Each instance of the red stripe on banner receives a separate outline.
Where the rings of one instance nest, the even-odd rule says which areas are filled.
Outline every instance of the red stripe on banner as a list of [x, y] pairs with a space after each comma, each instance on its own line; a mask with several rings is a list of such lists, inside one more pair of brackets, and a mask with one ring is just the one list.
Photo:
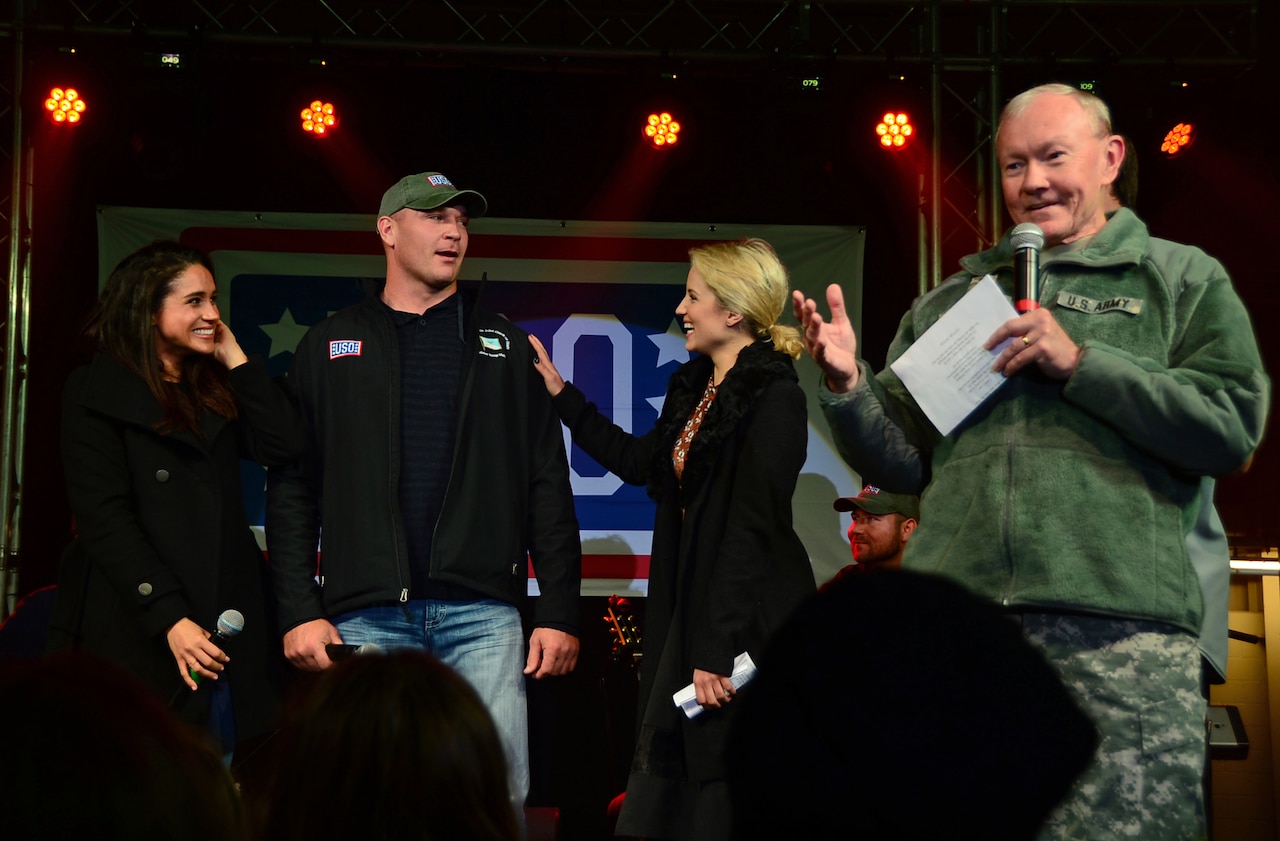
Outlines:
[[468, 257], [507, 258], [617, 262], [687, 262], [689, 248], [705, 244], [706, 240], [668, 239], [649, 239], [630, 237], [592, 237], [484, 234], [471, 241], [468, 247]]
[[[623, 262], [686, 262], [690, 248], [706, 243], [702, 240], [682, 239], [651, 239], [628, 237], [590, 237], [486, 234], [471, 240], [467, 256], [475, 258], [502, 258]], [[180, 242], [209, 254], [222, 250], [256, 252], [363, 255], [376, 256], [381, 254], [380, 241], [374, 231], [259, 229], [192, 227], [182, 231]]]
[[383, 252], [376, 231], [306, 230], [250, 229], [211, 227], [190, 227], [182, 232], [180, 241], [209, 255], [219, 250], [279, 253], [347, 254], [377, 256]]
[[[582, 576], [583, 580], [595, 578], [645, 579], [649, 577], [650, 555], [634, 555], [584, 554], [582, 558]], [[531, 564], [528, 571], [529, 578], [536, 578]]]

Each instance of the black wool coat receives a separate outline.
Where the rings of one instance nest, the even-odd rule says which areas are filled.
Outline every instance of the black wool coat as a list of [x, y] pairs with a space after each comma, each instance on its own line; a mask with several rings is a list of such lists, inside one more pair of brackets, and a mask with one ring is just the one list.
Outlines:
[[682, 366], [671, 378], [661, 414], [653, 430], [641, 437], [631, 436], [600, 415], [579, 390], [568, 384], [554, 403], [579, 446], [626, 482], [647, 485], [657, 504], [644, 626], [637, 752], [632, 769], [664, 777], [702, 781], [725, 777], [723, 758], [733, 704], [688, 720], [672, 701], [672, 694], [691, 682], [694, 668], [728, 675], [735, 657], [744, 651], [756, 656], [769, 636], [815, 586], [807, 552], [792, 527], [792, 498], [807, 451], [807, 410], [791, 359], [763, 341], [745, 347], [724, 380], [687, 454], [682, 482], [672, 468], [672, 448], [712, 375], [712, 359], [701, 356]]
[[236, 609], [244, 615], [244, 629], [223, 647], [232, 660], [220, 679], [231, 683], [238, 739], [261, 734], [273, 724], [283, 659], [268, 606], [268, 579], [263, 555], [248, 525], [241, 493], [240, 457], [280, 465], [301, 455], [304, 439], [297, 417], [284, 392], [271, 381], [264, 361], [256, 358], [228, 372], [241, 414], [236, 422], [208, 413], [202, 419], [203, 438], [191, 432], [159, 433], [155, 427], [163, 411], [141, 378], [110, 357], [99, 353], [88, 365], [73, 372], [64, 390], [62, 451], [67, 487], [77, 533], [61, 567], [49, 648], [77, 647], [111, 660], [137, 675], [190, 722], [203, 723], [208, 715], [209, 691], [192, 692], [181, 680], [165, 631], [184, 616], [212, 633], [223, 610]]

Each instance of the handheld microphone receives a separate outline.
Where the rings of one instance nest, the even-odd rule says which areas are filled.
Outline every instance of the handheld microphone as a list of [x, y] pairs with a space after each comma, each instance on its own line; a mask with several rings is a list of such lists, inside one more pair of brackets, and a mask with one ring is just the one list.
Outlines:
[[1014, 306], [1019, 313], [1024, 313], [1040, 308], [1039, 297], [1039, 255], [1044, 243], [1044, 233], [1035, 223], [1023, 222], [1014, 227], [1011, 233], [1011, 242], [1014, 252], [1015, 287]]
[[331, 661], [338, 661], [354, 655], [359, 656], [383, 653], [381, 647], [375, 643], [354, 644], [336, 643], [325, 643], [326, 654]]
[[[224, 610], [218, 618], [214, 632], [211, 638], [219, 648], [224, 648], [226, 643], [233, 637], [242, 631], [244, 626], [244, 617], [240, 611], [233, 609]], [[189, 674], [194, 682], [199, 685], [203, 676], [189, 668]]]

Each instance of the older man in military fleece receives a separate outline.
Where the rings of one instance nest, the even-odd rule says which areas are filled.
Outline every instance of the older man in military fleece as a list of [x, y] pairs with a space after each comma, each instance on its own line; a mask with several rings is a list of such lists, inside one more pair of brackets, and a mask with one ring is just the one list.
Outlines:
[[[1204, 603], [1185, 543], [1200, 506], [1201, 477], [1228, 474], [1250, 458], [1264, 427], [1270, 391], [1248, 316], [1221, 264], [1196, 248], [1153, 238], [1129, 208], [1105, 215], [1104, 202], [1126, 151], [1102, 100], [1062, 84], [1022, 92], [1005, 107], [995, 139], [1006, 204], [1014, 223], [1033, 222], [1044, 231], [1039, 307], [1005, 322], [985, 342], [1008, 382], [947, 436], [939, 435], [890, 368], [876, 374], [855, 358], [856, 342], [837, 285], [828, 288], [829, 322], [799, 293], [795, 302], [808, 349], [824, 370], [823, 407], [845, 459], [869, 482], [898, 493], [922, 493], [920, 524], [906, 550], [903, 567], [945, 575], [1007, 607], [1026, 635], [1045, 654], [1103, 734], [1095, 760], [1044, 827], [1046, 838], [1203, 838], [1205, 823], [1201, 789], [1205, 744], [1197, 639]], [[963, 258], [961, 271], [912, 304], [887, 355], [891, 364], [980, 278], [990, 272], [1010, 296], [1015, 275], [1008, 233], [993, 249]], [[1034, 773], [1035, 745], [1028, 745], [1028, 773]]]

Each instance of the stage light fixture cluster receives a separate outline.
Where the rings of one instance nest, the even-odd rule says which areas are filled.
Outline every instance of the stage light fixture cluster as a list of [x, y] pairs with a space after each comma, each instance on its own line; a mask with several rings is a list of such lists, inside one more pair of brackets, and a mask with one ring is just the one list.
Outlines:
[[1195, 137], [1194, 125], [1189, 122], [1180, 122], [1167, 133], [1161, 145], [1161, 152], [1169, 157], [1174, 157], [1182, 153], [1193, 144]]
[[642, 130], [643, 136], [656, 148], [669, 148], [677, 143], [681, 125], [668, 111], [649, 115], [647, 121]]
[[81, 99], [77, 90], [73, 88], [66, 88], [56, 87], [51, 89], [43, 105], [54, 123], [67, 125], [79, 123], [87, 107], [85, 101]]
[[892, 151], [900, 150], [905, 147], [914, 133], [914, 128], [905, 112], [887, 112], [875, 129], [882, 147]]
[[335, 106], [331, 103], [316, 99], [300, 112], [302, 130], [315, 136], [323, 136], [338, 126], [338, 118]]

